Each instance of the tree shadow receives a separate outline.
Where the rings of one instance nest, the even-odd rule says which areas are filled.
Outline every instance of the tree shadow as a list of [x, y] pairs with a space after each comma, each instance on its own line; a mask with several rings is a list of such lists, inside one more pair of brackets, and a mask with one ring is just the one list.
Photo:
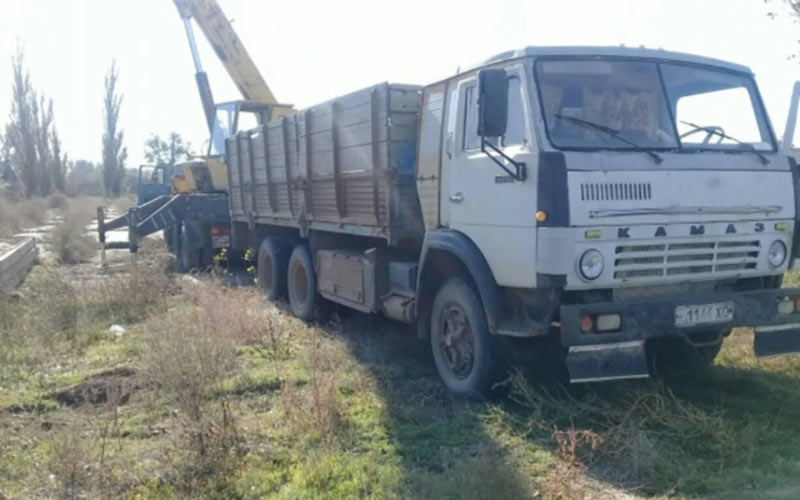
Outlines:
[[457, 398], [450, 394], [439, 380], [427, 342], [417, 338], [410, 327], [374, 316], [349, 311], [343, 318], [326, 326], [326, 330], [338, 333], [355, 359], [373, 375], [386, 410], [384, 425], [396, 447], [405, 475], [404, 490], [414, 498], [520, 499], [537, 497], [534, 478], [522, 475], [510, 463], [506, 448], [486, 431], [486, 421], [496, 401], [470, 401]]
[[[547, 480], [540, 466], [537, 478], [510, 464], [511, 456], [544, 452], [565, 458], [556, 434], [576, 429], [586, 434], [579, 434], [574, 465], [589, 483], [604, 485], [611, 491], [635, 491], [637, 495], [698, 497], [741, 495], [763, 496], [771, 486], [793, 484], [800, 475], [800, 408], [800, 378], [780, 371], [751, 367], [715, 366], [691, 375], [671, 376], [651, 381], [626, 381], [586, 385], [568, 385], [558, 346], [542, 341], [512, 341], [513, 364], [527, 389], [545, 397], [534, 402], [519, 397], [519, 380], [499, 387], [488, 401], [464, 401], [451, 396], [438, 379], [427, 342], [417, 339], [411, 328], [374, 316], [352, 313], [326, 330], [340, 332], [353, 356], [374, 375], [386, 408], [386, 428], [396, 444], [411, 489], [424, 497], [433, 492], [431, 485], [445, 485], [451, 493], [435, 490], [436, 496], [482, 498], [477, 483], [505, 487], [488, 498], [524, 498], [538, 495], [536, 481]], [[498, 416], [517, 440], [503, 443], [487, 426]], [[597, 437], [602, 444], [592, 444], [589, 435]], [[515, 446], [529, 449], [518, 454]]]
[[[796, 432], [800, 418], [800, 378], [775, 366], [758, 366], [737, 358], [733, 365], [712, 366], [701, 370], [668, 373], [657, 379], [609, 382], [585, 385], [563, 385], [549, 381], [537, 383], [527, 377], [524, 383], [537, 394], [525, 402], [550, 408], [543, 413], [551, 425], [565, 430], [576, 429], [594, 437], [579, 445], [579, 462], [589, 477], [623, 490], [633, 491], [642, 496], [679, 496], [683, 498], [772, 498], [775, 488], [789, 488], [800, 495], [800, 435]], [[561, 412], [561, 416], [552, 414], [553, 409]], [[531, 410], [530, 404], [521, 411]]]

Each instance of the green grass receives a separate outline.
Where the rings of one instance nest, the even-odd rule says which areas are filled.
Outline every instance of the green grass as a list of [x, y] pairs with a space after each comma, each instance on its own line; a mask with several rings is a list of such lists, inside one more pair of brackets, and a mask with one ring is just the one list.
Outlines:
[[[123, 278], [116, 284], [127, 292], [124, 297], [94, 282], [72, 287], [79, 308], [73, 332], [60, 332], [36, 322], [26, 327], [42, 342], [27, 342], [14, 328], [2, 330], [6, 351], [0, 374], [0, 493], [6, 497], [61, 496], [72, 491], [99, 498], [267, 498], [290, 499], [412, 498], [493, 499], [540, 498], [614, 498], [623, 493], [659, 498], [797, 498], [800, 491], [800, 358], [782, 358], [759, 363], [752, 358], [752, 332], [738, 329], [727, 341], [714, 367], [691, 377], [564, 388], [523, 369], [492, 400], [472, 402], [453, 399], [438, 381], [425, 345], [403, 326], [356, 314], [337, 322], [309, 326], [297, 321], [248, 290], [219, 290], [219, 283], [183, 285], [158, 279], [161, 268], [152, 268], [153, 274], [139, 273], [146, 293]], [[195, 422], [184, 412], [187, 402], [174, 394], [179, 381], [171, 370], [157, 370], [163, 380], [150, 378], [147, 340], [183, 328], [176, 318], [188, 325], [177, 341], [216, 342], [198, 330], [209, 324], [234, 350], [212, 345], [208, 351], [233, 356], [233, 369], [213, 375], [199, 398], [200, 416]], [[58, 405], [52, 394], [73, 389], [120, 365], [134, 368], [138, 383], [125, 405]], [[49, 279], [40, 269], [22, 292], [32, 303], [46, 298], [35, 290]], [[198, 364], [175, 358], [181, 377], [204, 369], [203, 351], [194, 352]], [[128, 328], [121, 341], [104, 334], [105, 327], [118, 321]]]

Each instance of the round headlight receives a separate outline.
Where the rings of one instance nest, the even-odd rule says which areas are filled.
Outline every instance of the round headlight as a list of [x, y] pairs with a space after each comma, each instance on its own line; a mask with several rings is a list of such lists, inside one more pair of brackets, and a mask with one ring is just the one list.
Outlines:
[[593, 280], [599, 277], [602, 273], [604, 266], [604, 261], [602, 253], [595, 249], [590, 249], [583, 253], [579, 261], [579, 267], [582, 277], [588, 280]]
[[786, 259], [787, 255], [787, 249], [785, 244], [779, 240], [775, 240], [770, 246], [768, 252], [768, 261], [771, 267], [775, 268], [779, 267], [783, 264]]

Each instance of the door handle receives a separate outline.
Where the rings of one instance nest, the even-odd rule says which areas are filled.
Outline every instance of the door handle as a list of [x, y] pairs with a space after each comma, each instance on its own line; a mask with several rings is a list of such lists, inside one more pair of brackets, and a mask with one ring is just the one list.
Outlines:
[[450, 201], [456, 203], [460, 203], [464, 200], [464, 196], [461, 192], [457, 192], [449, 196]]
[[452, 159], [452, 150], [453, 136], [452, 132], [448, 134], [446, 142], [445, 149], [448, 159]]

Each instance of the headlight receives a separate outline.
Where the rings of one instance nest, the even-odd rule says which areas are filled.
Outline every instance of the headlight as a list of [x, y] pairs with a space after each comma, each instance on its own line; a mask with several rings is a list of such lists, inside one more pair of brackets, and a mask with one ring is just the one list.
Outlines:
[[583, 253], [579, 261], [579, 267], [582, 277], [588, 280], [593, 280], [599, 277], [602, 273], [604, 266], [604, 261], [602, 253], [595, 249], [590, 249]]
[[779, 240], [775, 240], [770, 246], [768, 252], [768, 261], [770, 266], [774, 268], [780, 267], [786, 259], [787, 255], [787, 249], [785, 244]]

